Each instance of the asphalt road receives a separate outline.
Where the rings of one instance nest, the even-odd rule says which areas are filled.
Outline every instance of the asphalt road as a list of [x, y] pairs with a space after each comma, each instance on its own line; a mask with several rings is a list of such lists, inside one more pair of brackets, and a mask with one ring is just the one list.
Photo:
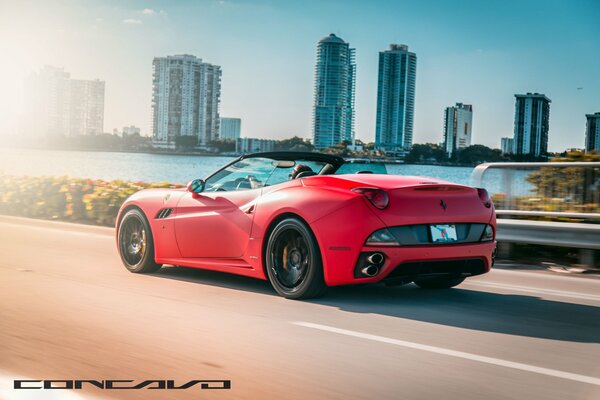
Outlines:
[[[80, 398], [199, 399], [427, 399], [600, 399], [600, 280], [538, 272], [496, 270], [447, 291], [424, 291], [412, 285], [401, 287], [369, 286], [334, 288], [322, 299], [300, 302], [279, 298], [266, 282], [225, 274], [171, 267], [150, 275], [131, 274], [124, 269], [117, 255], [112, 229], [5, 217], [0, 219], [0, 398], [25, 398], [22, 391], [11, 391], [12, 379], [174, 379], [181, 382], [191, 379], [231, 379], [231, 390], [190, 389], [178, 391], [149, 390], [113, 391], [90, 388], [79, 392]], [[26, 399], [69, 398], [66, 390], [28, 390]]]

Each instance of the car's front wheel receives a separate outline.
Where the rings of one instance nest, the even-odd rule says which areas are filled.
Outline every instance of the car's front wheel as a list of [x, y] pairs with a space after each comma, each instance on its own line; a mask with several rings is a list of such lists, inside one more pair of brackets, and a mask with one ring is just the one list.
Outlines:
[[147, 273], [156, 271], [162, 266], [155, 263], [154, 256], [154, 245], [151, 230], [148, 221], [142, 212], [137, 209], [131, 209], [122, 217], [118, 227], [118, 234], [117, 238], [119, 246], [119, 252], [124, 265], [130, 272], [139, 273]]
[[267, 273], [270, 281], [275, 290], [282, 296], [291, 299], [303, 299], [317, 297], [324, 293], [326, 286], [324, 281], [321, 257], [317, 243], [311, 231], [303, 222], [295, 218], [287, 218], [276, 225], [268, 239], [265, 256]]
[[440, 277], [436, 278], [430, 278], [415, 280], [414, 283], [421, 288], [426, 289], [446, 289], [451, 288], [458, 285], [463, 282], [466, 278], [458, 277]]

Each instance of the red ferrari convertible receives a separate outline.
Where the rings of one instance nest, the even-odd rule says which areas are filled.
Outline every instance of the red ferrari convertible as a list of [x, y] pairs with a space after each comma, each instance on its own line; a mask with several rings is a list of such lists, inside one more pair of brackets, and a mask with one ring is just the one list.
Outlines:
[[362, 283], [406, 284], [412, 282], [422, 288], [435, 289], [449, 288], [459, 284], [467, 277], [488, 272], [494, 260], [496, 224], [494, 207], [485, 189], [479, 189], [430, 178], [386, 175], [383, 164], [351, 162], [332, 155], [295, 152], [274, 152], [243, 155], [205, 179], [195, 179], [182, 189], [150, 189], [139, 191], [124, 202], [116, 222], [118, 251], [128, 271], [142, 273], [155, 271], [164, 264], [228, 272], [268, 280], [279, 294], [287, 298], [298, 299], [318, 296], [329, 286]]

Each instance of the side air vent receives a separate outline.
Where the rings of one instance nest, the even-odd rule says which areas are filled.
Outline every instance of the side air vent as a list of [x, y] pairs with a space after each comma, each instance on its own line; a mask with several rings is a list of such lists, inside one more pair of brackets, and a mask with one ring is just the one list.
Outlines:
[[171, 208], [164, 208], [159, 211], [156, 216], [156, 219], [162, 219], [166, 218], [172, 213], [173, 209]]

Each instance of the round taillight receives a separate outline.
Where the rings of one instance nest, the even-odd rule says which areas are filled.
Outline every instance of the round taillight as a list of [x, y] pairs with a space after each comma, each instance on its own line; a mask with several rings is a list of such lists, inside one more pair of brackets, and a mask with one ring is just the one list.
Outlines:
[[378, 188], [362, 187], [352, 189], [353, 192], [359, 193], [365, 196], [371, 203], [375, 207], [379, 209], [385, 209], [389, 204], [389, 195], [385, 190]]
[[480, 188], [477, 189], [479, 197], [483, 204], [486, 208], [490, 208], [492, 204], [491, 198], [490, 197], [486, 189]]

